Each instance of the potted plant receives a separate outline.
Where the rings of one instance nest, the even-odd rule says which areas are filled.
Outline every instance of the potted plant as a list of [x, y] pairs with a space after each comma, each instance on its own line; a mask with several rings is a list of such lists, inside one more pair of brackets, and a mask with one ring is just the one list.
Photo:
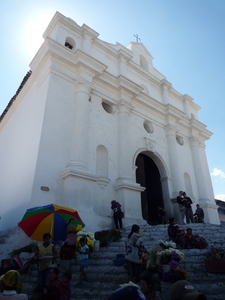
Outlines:
[[115, 229], [111, 229], [113, 230], [104, 230], [96, 232], [95, 233], [95, 239], [100, 241], [100, 247], [107, 247], [110, 242], [114, 242], [119, 241], [120, 237], [121, 239], [121, 234], [119, 230]]
[[211, 248], [206, 254], [205, 267], [206, 265], [206, 271], [210, 273], [225, 273], [225, 249], [219, 248], [214, 248], [212, 245]]

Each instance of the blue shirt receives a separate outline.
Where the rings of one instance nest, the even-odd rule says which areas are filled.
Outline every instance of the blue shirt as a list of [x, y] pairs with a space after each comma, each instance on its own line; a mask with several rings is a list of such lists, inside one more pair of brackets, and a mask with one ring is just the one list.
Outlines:
[[[80, 260], [87, 259], [88, 259], [88, 253], [84, 253], [86, 254], [80, 254]], [[86, 252], [86, 249], [89, 249], [88, 245], [84, 244], [86, 245], [82, 246], [80, 251], [82, 252]]]

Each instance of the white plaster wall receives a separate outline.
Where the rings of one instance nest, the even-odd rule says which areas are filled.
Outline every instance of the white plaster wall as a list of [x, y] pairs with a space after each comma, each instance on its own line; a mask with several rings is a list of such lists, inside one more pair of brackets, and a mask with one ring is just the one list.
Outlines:
[[2, 125], [6, 123], [1, 130], [0, 157], [0, 164], [2, 173], [1, 178], [5, 179], [0, 181], [1, 198], [2, 200], [0, 206], [1, 213], [0, 230], [3, 230], [9, 227], [9, 225], [16, 225], [22, 218], [26, 210], [29, 206], [33, 183], [38, 150], [44, 111], [45, 107], [45, 95], [48, 85], [47, 80], [41, 91], [36, 88], [35, 81], [31, 89], [24, 87], [23, 91], [18, 97], [10, 112], [10, 121], [6, 117]]
[[90, 108], [89, 121], [90, 134], [89, 147], [89, 166], [90, 171], [95, 172], [96, 168], [96, 149], [98, 145], [103, 145], [107, 148], [109, 157], [109, 175], [110, 179], [114, 181], [118, 176], [118, 154], [117, 156], [118, 150], [118, 125], [117, 127], [118, 117], [117, 112], [112, 114], [107, 113], [102, 106], [102, 98], [100, 97], [93, 96], [89, 108]]
[[[73, 118], [75, 90], [72, 83], [60, 77], [60, 75], [50, 74], [49, 77], [49, 87], [46, 104], [39, 149], [32, 193], [32, 206], [43, 205], [51, 203], [61, 203], [62, 199], [62, 185], [60, 176], [66, 166], [68, 165], [70, 157], [70, 147], [73, 124]], [[42, 191], [39, 187], [44, 186], [49, 187], [49, 192]]]

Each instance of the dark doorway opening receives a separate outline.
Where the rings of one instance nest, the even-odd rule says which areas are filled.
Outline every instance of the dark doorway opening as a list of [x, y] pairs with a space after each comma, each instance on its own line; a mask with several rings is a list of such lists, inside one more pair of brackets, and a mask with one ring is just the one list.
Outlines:
[[150, 224], [158, 224], [158, 216], [157, 212], [158, 206], [164, 207], [163, 200], [162, 188], [159, 171], [154, 161], [149, 157], [142, 153], [137, 156], [136, 163], [137, 168], [136, 173], [136, 182], [142, 186], [147, 188], [141, 193], [142, 213], [143, 218]]

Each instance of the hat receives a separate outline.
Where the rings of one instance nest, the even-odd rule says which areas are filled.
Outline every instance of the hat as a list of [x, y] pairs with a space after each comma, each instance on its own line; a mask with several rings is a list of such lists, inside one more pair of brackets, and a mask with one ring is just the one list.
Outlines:
[[185, 280], [180, 280], [176, 282], [171, 286], [170, 295], [170, 299], [173, 300], [180, 300], [178, 299], [187, 300], [196, 300], [198, 296], [202, 295], [201, 300], [205, 299], [206, 300], [206, 296], [204, 294], [200, 293], [195, 289], [191, 283]]
[[17, 290], [21, 290], [22, 288], [21, 276], [19, 272], [14, 270], [10, 270], [0, 277], [0, 281], [1, 279], [5, 285], [10, 288]]

